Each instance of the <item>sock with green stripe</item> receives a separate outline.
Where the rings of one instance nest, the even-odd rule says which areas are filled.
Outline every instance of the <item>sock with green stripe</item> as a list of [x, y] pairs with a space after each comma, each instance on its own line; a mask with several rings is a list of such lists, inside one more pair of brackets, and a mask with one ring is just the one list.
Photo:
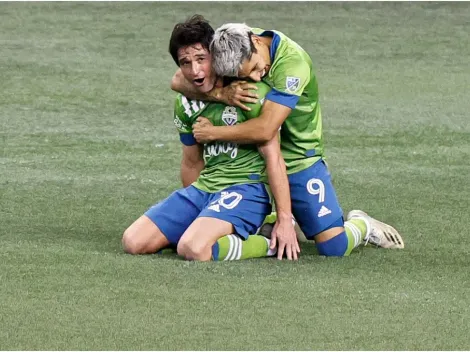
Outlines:
[[344, 224], [345, 231], [348, 238], [348, 248], [345, 255], [349, 255], [353, 249], [357, 247], [363, 243], [368, 231], [368, 225], [365, 220], [357, 218], [346, 221]]
[[232, 234], [220, 238], [212, 248], [212, 260], [238, 260], [256, 258], [274, 256], [276, 253], [276, 249], [272, 250], [269, 249], [270, 243], [270, 239], [259, 235], [250, 235], [247, 240], [242, 240], [238, 235]]

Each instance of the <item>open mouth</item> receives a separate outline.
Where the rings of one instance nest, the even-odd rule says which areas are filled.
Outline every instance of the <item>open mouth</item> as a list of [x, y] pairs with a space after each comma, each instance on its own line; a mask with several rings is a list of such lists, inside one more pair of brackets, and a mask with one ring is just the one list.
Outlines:
[[203, 85], [203, 84], [205, 80], [205, 78], [199, 78], [201, 79], [196, 79], [193, 81], [196, 86], [200, 86]]

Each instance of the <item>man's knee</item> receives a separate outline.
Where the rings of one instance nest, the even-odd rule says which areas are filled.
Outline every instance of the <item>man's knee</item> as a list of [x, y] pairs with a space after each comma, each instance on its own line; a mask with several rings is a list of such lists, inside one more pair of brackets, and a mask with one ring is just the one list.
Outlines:
[[179, 242], [177, 247], [177, 251], [178, 255], [182, 256], [187, 260], [202, 261], [206, 261], [210, 260], [210, 255], [208, 259], [207, 250], [207, 245], [201, 242], [189, 239], [182, 238]]
[[127, 253], [136, 255], [141, 254], [149, 254], [156, 253], [160, 249], [166, 247], [169, 243], [166, 238], [162, 235], [154, 231], [150, 231], [140, 227], [131, 225], [124, 233], [122, 238], [122, 242], [123, 250]]
[[132, 254], [150, 254], [154, 253], [170, 244], [169, 240], [163, 234], [155, 223], [146, 216], [144, 215], [138, 219], [128, 228], [124, 232], [122, 239], [123, 250], [127, 253]]
[[143, 252], [145, 248], [143, 241], [139, 239], [138, 233], [135, 231], [130, 227], [124, 231], [124, 233], [122, 237], [122, 246], [125, 253], [137, 255], [138, 254], [143, 254]]
[[318, 234], [314, 237], [317, 249], [320, 255], [329, 256], [343, 256], [347, 255], [348, 251], [348, 239], [344, 229], [344, 221], [342, 217], [341, 217], [330, 225], [329, 227]]
[[327, 256], [344, 256], [348, 255], [348, 239], [346, 234], [344, 230], [328, 236], [328, 239], [324, 239], [323, 241], [316, 241], [316, 246], [318, 251], [320, 255]]

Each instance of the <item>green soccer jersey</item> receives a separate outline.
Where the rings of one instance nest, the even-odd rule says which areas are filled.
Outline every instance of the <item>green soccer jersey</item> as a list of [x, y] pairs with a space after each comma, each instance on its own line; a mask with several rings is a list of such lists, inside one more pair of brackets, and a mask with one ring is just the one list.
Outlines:
[[[205, 165], [199, 177], [193, 186], [201, 190], [212, 193], [217, 192], [227, 187], [239, 184], [267, 182], [264, 159], [259, 152], [256, 145], [240, 145], [230, 142], [213, 142], [204, 145], [203, 157]], [[197, 143], [192, 134], [192, 127], [198, 117], [203, 116], [209, 119], [214, 126], [234, 125], [259, 116], [265, 95], [270, 91], [270, 87], [262, 82], [257, 83], [259, 98], [257, 104], [248, 104], [252, 110], [248, 112], [235, 107], [217, 103], [190, 100], [180, 94], [177, 97], [175, 105], [175, 115], [174, 122], [180, 135], [181, 142], [186, 145], [193, 145]]]
[[252, 33], [262, 36], [269, 36], [273, 38], [270, 49], [271, 65], [269, 72], [263, 79], [273, 89], [267, 94], [266, 99], [290, 107], [292, 111], [281, 127], [281, 150], [286, 163], [288, 174], [296, 173], [307, 168], [323, 157], [322, 123], [317, 82], [310, 57], [298, 44], [279, 31], [264, 31], [260, 29], [254, 28]]

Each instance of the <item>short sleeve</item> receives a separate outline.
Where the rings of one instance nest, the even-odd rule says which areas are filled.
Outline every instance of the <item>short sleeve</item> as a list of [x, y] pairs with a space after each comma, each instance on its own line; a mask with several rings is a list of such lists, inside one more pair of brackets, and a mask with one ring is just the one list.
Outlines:
[[189, 120], [184, 112], [184, 109], [181, 102], [181, 96], [178, 96], [175, 102], [174, 113], [174, 123], [177, 130], [180, 136], [180, 141], [185, 145], [189, 146], [197, 144], [197, 142], [194, 137], [192, 131], [192, 127]]
[[309, 64], [302, 57], [294, 55], [288, 55], [280, 61], [272, 74], [273, 88], [266, 98], [267, 99], [293, 109], [296, 105], [305, 88], [308, 84], [311, 78], [311, 74]]

